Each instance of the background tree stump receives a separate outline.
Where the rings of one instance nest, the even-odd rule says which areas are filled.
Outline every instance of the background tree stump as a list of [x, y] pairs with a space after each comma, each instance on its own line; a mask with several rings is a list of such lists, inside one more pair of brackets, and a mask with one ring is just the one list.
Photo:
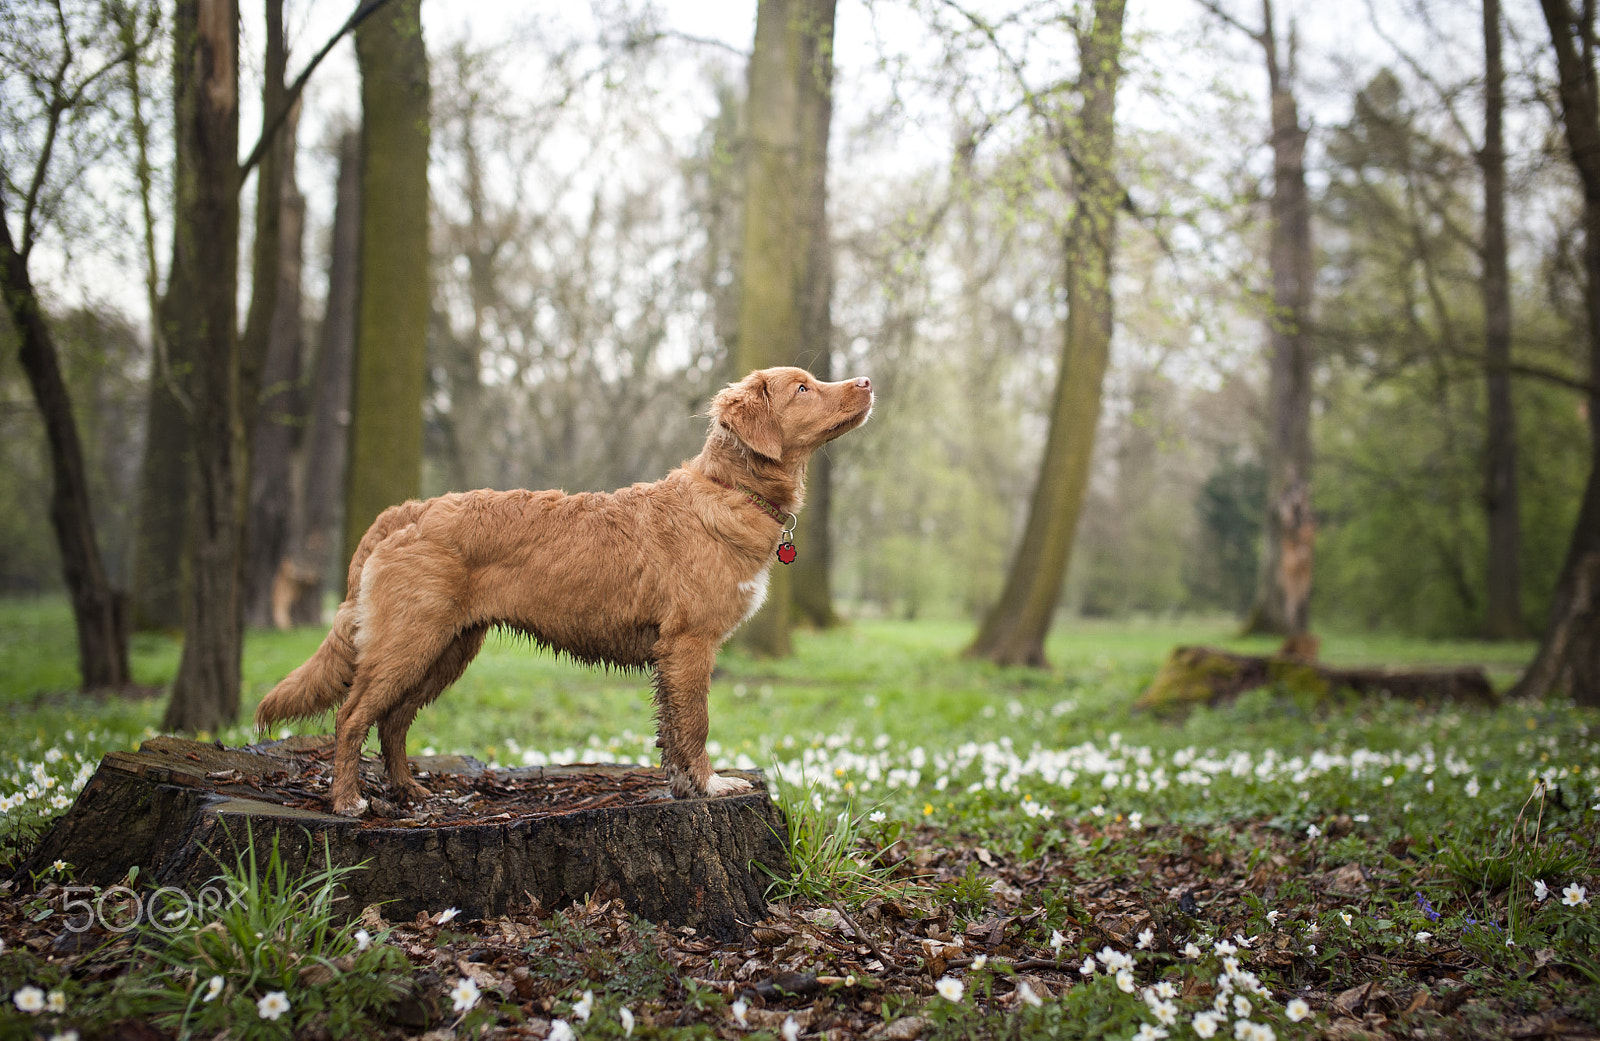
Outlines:
[[1322, 698], [1346, 689], [1362, 694], [1385, 692], [1396, 697], [1435, 700], [1446, 699], [1494, 704], [1499, 700], [1482, 667], [1398, 670], [1379, 668], [1334, 668], [1296, 657], [1240, 655], [1207, 646], [1176, 647], [1135, 704], [1136, 708], [1152, 710], [1184, 709], [1199, 704], [1213, 705], [1260, 687], [1275, 683], [1292, 692], [1306, 693]]
[[[412, 757], [420, 781], [436, 794], [426, 805], [402, 812], [374, 801], [389, 816], [355, 821], [328, 812], [326, 796], [332, 749], [325, 738], [302, 738], [239, 750], [164, 736], [145, 742], [138, 751], [109, 753], [67, 814], [49, 831], [23, 871], [65, 859], [81, 882], [113, 886], [138, 864], [139, 883], [195, 890], [235, 863], [251, 840], [263, 866], [274, 836], [291, 871], [323, 864], [324, 850], [335, 865], [368, 864], [347, 878], [342, 913], [353, 916], [374, 902], [391, 921], [458, 907], [464, 919], [495, 916], [533, 898], [546, 913], [590, 896], [621, 897], [627, 909], [651, 921], [692, 927], [723, 939], [736, 935], [765, 916], [766, 869], [787, 874], [787, 827], [759, 772], [739, 773], [757, 786], [751, 793], [714, 799], [673, 800], [660, 768], [596, 765], [491, 770], [465, 756]], [[380, 795], [384, 788], [378, 763], [362, 762], [367, 792]]]

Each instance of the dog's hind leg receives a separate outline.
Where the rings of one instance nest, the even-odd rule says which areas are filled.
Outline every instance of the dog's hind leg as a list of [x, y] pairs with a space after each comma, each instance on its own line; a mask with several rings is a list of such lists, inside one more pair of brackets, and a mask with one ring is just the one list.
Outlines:
[[705, 747], [709, 732], [708, 699], [710, 678], [719, 642], [702, 638], [662, 636], [655, 645], [657, 741], [674, 795], [680, 798], [729, 794], [749, 789], [751, 783], [739, 778], [721, 778], [714, 773]]
[[368, 804], [361, 795], [360, 750], [370, 729], [397, 707], [403, 705], [409, 693], [418, 689], [438, 658], [457, 637], [450, 630], [430, 631], [425, 627], [381, 624], [370, 625], [350, 692], [336, 715], [334, 770], [330, 793], [334, 812], [348, 816], [361, 816]]
[[400, 792], [403, 799], [414, 802], [426, 799], [431, 793], [411, 777], [405, 750], [407, 733], [419, 710], [434, 700], [461, 675], [482, 647], [488, 626], [478, 625], [462, 631], [435, 660], [421, 681], [404, 699], [379, 720], [378, 729], [386, 771], [392, 785]]

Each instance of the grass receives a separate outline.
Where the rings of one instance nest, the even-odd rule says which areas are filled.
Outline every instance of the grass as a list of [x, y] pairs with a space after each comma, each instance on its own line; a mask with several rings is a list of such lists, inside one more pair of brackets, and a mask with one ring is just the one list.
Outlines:
[[[1288, 690], [1261, 690], [1181, 718], [1155, 718], [1128, 707], [1174, 644], [1205, 643], [1259, 653], [1273, 644], [1233, 638], [1228, 620], [1064, 623], [1049, 640], [1050, 670], [1005, 669], [959, 657], [971, 627], [950, 621], [861, 621], [832, 633], [798, 633], [794, 658], [775, 662], [724, 652], [711, 692], [713, 755], [721, 764], [771, 769], [790, 817], [796, 875], [774, 891], [798, 932], [826, 930], [833, 907], [859, 918], [888, 968], [865, 970], [835, 943], [788, 944], [775, 951], [713, 950], [593, 911], [551, 917], [526, 953], [530, 975], [508, 980], [498, 997], [536, 1018], [596, 1010], [582, 1036], [620, 1036], [624, 1007], [658, 1036], [691, 1036], [730, 1021], [735, 972], [808, 971], [839, 982], [825, 999], [783, 999], [808, 1036], [828, 1023], [854, 1037], [878, 1020], [917, 1015], [932, 1037], [1127, 1037], [1146, 1026], [1189, 1037], [1215, 993], [1248, 992], [1278, 1036], [1299, 1036], [1338, 1017], [1334, 995], [1372, 981], [1403, 997], [1380, 1007], [1395, 1031], [1504, 1032], [1511, 1017], [1558, 1013], [1597, 1025], [1600, 864], [1600, 714], [1557, 701], [1476, 707], [1346, 697], [1322, 704]], [[653, 740], [647, 677], [574, 666], [510, 638], [495, 638], [451, 693], [418, 717], [410, 749], [462, 752], [501, 764], [651, 759]], [[104, 750], [137, 744], [159, 720], [160, 699], [95, 701], [73, 694], [71, 620], [59, 601], [0, 602], [0, 809], [15, 843], [80, 787]], [[1333, 664], [1483, 664], [1503, 687], [1532, 653], [1532, 646], [1324, 633], [1323, 656]], [[323, 632], [252, 633], [246, 643], [242, 719], [272, 684], [314, 650]], [[989, 963], [950, 954], [965, 929], [1002, 916], [1021, 921]], [[178, 659], [173, 639], [142, 636], [133, 655], [140, 684], [167, 684]], [[408, 957], [463, 958], [475, 940], [406, 933]], [[1028, 985], [1043, 1004], [1024, 1000], [1017, 965], [1053, 964], [1063, 967]], [[1106, 952], [1129, 958], [1130, 992], [1103, 958], [1087, 976], [1077, 966]], [[1233, 933], [1267, 942], [1271, 950], [1225, 953]], [[1315, 1015], [1301, 1022], [1283, 1013], [1292, 997], [1309, 999]], [[1143, 914], [1153, 939], [1136, 950], [1131, 920]], [[783, 1019], [762, 1018], [748, 1008], [749, 1022], [779, 1035]], [[218, 736], [232, 745], [254, 737], [238, 727]], [[1432, 1006], [1415, 994], [1456, 994]], [[1350, 893], [1336, 882], [1359, 865]], [[1144, 990], [1166, 981], [1178, 997]]]

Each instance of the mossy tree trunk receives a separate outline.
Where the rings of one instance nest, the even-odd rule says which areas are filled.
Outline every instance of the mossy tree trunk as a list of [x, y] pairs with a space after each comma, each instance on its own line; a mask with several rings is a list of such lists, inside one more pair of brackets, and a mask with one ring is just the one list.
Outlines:
[[[803, 365], [821, 373], [829, 372], [831, 269], [826, 214], [826, 159], [831, 110], [835, 0], [760, 0], [749, 77], [743, 264], [735, 374], [778, 364]], [[801, 591], [806, 617], [818, 621], [818, 603], [829, 603], [822, 615], [832, 616], [827, 580], [828, 478], [813, 476], [797, 545], [802, 559], [810, 562], [803, 577], [780, 565], [774, 565], [765, 607], [745, 626], [740, 638], [745, 647], [763, 656], [787, 656], [792, 650], [790, 635], [797, 589]], [[814, 473], [828, 465], [820, 455], [812, 464]]]
[[427, 170], [429, 135], [428, 69], [420, 18], [420, 0], [394, 0], [360, 25], [355, 38], [362, 83], [360, 287], [345, 509], [345, 556], [349, 556], [381, 510], [420, 493], [422, 446], [422, 405], [426, 368], [426, 328], [430, 309]]
[[1064, 284], [1068, 313], [1047, 441], [1023, 534], [1000, 597], [987, 616], [967, 654], [988, 658], [1000, 664], [1046, 665], [1044, 643], [1057, 606], [1088, 481], [1113, 326], [1112, 267], [1117, 211], [1123, 194], [1115, 172], [1115, 94], [1119, 78], [1124, 0], [1096, 0], [1092, 25], [1079, 39], [1081, 107], [1076, 118], [1056, 128], [1076, 176], [1074, 210], [1066, 238]]
[[179, 381], [188, 405], [191, 458], [189, 516], [190, 563], [185, 606], [183, 651], [163, 725], [170, 730], [214, 731], [238, 717], [242, 617], [239, 590], [241, 480], [239, 366], [237, 319], [238, 140], [237, 69], [238, 15], [236, 0], [180, 0], [173, 11], [176, 138], [174, 261], [168, 288], [169, 336], [193, 361]]
[[1591, 445], [1591, 467], [1579, 513], [1552, 602], [1550, 618], [1535, 659], [1511, 693], [1538, 699], [1561, 690], [1581, 704], [1600, 705], [1600, 464], [1600, 391], [1593, 389], [1600, 385], [1600, 83], [1595, 64], [1595, 8], [1586, 3], [1578, 16], [1565, 0], [1540, 0], [1556, 52], [1562, 113], [1570, 154], [1582, 187], [1583, 204], [1586, 337], [1590, 364], [1590, 387], [1586, 401]]

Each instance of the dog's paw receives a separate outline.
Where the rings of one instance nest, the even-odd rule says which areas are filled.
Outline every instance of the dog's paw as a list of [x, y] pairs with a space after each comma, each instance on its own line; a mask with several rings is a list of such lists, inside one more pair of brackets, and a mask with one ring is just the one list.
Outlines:
[[363, 797], [358, 797], [352, 801], [335, 800], [333, 807], [333, 812], [339, 815], [355, 818], [363, 816], [369, 808], [369, 801]]
[[722, 777], [713, 773], [707, 780], [704, 793], [706, 797], [717, 797], [745, 792], [753, 789], [753, 784], [746, 779], [734, 777]]

